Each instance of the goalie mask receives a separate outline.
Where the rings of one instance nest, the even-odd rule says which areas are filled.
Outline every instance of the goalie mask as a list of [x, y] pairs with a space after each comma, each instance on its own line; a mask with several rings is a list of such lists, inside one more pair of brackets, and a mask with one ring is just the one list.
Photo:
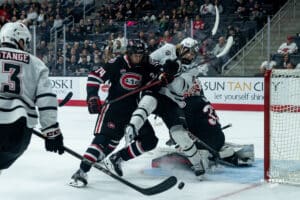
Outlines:
[[8, 22], [1, 28], [0, 33], [0, 41], [1, 45], [4, 44], [6, 44], [18, 49], [25, 50], [27, 49], [31, 40], [31, 34], [28, 29], [23, 23], [17, 22]]
[[188, 37], [188, 38], [183, 39], [178, 46], [177, 49], [178, 58], [179, 58], [182, 64], [187, 65], [191, 64], [196, 58], [199, 50], [198, 43], [197, 41], [192, 38]]

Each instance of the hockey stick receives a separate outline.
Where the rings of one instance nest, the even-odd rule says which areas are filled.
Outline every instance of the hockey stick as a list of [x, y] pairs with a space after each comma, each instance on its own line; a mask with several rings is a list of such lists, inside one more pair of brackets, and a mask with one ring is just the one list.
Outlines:
[[[93, 166], [104, 173], [121, 182], [135, 190], [145, 195], [152, 195], [160, 193], [165, 191], [176, 185], [178, 179], [174, 176], [169, 177], [160, 183], [154, 186], [147, 188], [142, 188], [118, 176], [112, 173], [107, 169], [103, 167], [97, 163], [96, 162]], [[64, 150], [68, 153], [82, 161], [83, 160], [83, 156], [82, 156], [76, 152], [69, 148], [64, 146]], [[69, 92], [66, 96], [59, 104], [60, 107], [66, 104], [71, 98], [73, 94], [72, 92]], [[43, 139], [45, 139], [43, 135], [38, 131], [33, 129], [33, 133], [39, 137]], [[147, 87], [148, 88], [152, 86]]]
[[161, 83], [161, 80], [155, 80], [157, 81], [150, 82], [150, 83], [143, 86], [137, 89], [127, 93], [121, 96], [109, 101], [107, 101], [102, 105], [100, 106], [102, 107], [107, 105], [110, 104], [117, 102], [127, 97], [142, 91], [152, 87]]
[[[156, 185], [151, 187], [145, 188], [140, 187], [114, 174], [107, 169], [103, 167], [97, 163], [96, 163], [92, 166], [99, 170], [111, 177], [126, 185], [139, 192], [145, 195], [154, 195], [165, 191], [173, 187], [177, 183], [177, 179], [175, 176], [171, 176], [166, 179], [160, 183]], [[83, 161], [84, 158], [80, 154], [69, 148], [65, 146], [64, 145], [64, 150], [71, 155], [77, 158], [82, 161]], [[33, 134], [43, 139], [45, 139], [43, 135], [38, 131], [34, 129], [33, 130]]]
[[69, 92], [65, 97], [64, 99], [59, 102], [58, 106], [61, 107], [65, 105], [72, 97], [73, 96], [73, 92]]
[[228, 128], [232, 127], [232, 124], [230, 123], [220, 128], [222, 129], [223, 130], [224, 130]]

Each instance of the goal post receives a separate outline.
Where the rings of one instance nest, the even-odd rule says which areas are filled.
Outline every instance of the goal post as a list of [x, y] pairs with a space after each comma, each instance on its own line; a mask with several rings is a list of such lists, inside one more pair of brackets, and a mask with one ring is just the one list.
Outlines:
[[271, 182], [295, 184], [300, 184], [300, 70], [276, 69], [269, 70], [265, 73], [264, 82], [264, 177], [266, 181]]

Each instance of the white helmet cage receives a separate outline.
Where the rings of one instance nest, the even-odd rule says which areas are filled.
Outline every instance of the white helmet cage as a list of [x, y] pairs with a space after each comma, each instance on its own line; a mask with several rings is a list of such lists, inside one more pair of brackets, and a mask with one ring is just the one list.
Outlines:
[[[27, 27], [27, 26], [22, 23], [18, 22], [8, 22], [1, 28], [0, 33], [0, 43], [3, 44], [7, 43], [12, 45], [19, 49], [24, 50], [26, 50], [28, 47], [31, 40], [31, 34]], [[23, 40], [24, 46], [24, 48], [21, 47], [19, 43], [20, 40]]]

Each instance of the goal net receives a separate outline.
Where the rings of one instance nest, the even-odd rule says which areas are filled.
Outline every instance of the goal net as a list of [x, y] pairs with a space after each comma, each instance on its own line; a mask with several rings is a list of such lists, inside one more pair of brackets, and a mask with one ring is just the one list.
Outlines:
[[264, 115], [265, 132], [264, 173], [265, 179], [270, 182], [296, 184], [300, 184], [300, 70], [290, 70], [285, 69], [281, 70], [276, 70], [268, 71], [265, 75], [265, 87], [264, 94], [265, 92], [264, 104], [265, 102]]

